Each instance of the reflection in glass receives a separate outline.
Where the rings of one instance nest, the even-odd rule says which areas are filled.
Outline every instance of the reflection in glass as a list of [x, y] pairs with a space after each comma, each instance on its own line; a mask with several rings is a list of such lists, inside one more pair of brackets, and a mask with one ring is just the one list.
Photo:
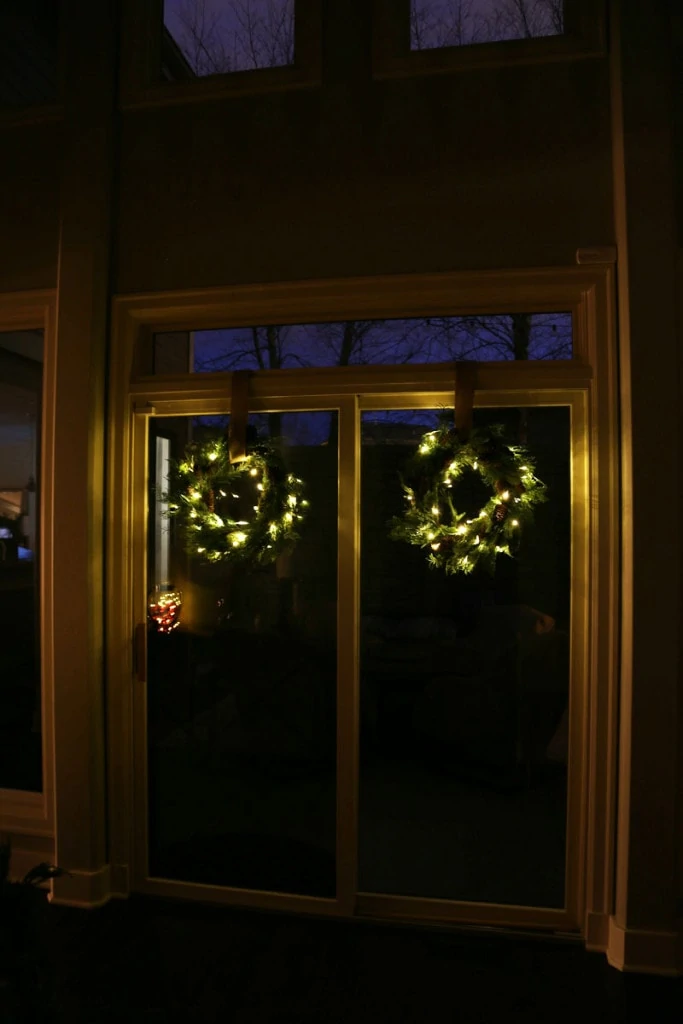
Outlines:
[[40, 641], [39, 625], [40, 451], [43, 342], [42, 332], [24, 331], [0, 334], [0, 649], [2, 653], [2, 681], [0, 687], [0, 788], [40, 791], [42, 786]]
[[[499, 556], [494, 575], [448, 576], [428, 566], [424, 550], [388, 539], [386, 521], [402, 511], [404, 499], [399, 474], [421, 434], [435, 426], [439, 411], [364, 415], [362, 436], [361, 575], [361, 743], [359, 849], [359, 888], [363, 891], [480, 902], [551, 907], [563, 907], [567, 792], [567, 715], [569, 691], [570, 542], [569, 410], [561, 408], [475, 410], [475, 425], [505, 423], [511, 441], [526, 443], [535, 456], [538, 477], [548, 485], [548, 502], [535, 510], [535, 526], [515, 559]], [[454, 488], [454, 505], [474, 514], [484, 501], [476, 483], [464, 480]]]
[[[220, 417], [152, 419], [150, 423], [149, 589], [152, 594], [178, 592], [183, 596], [177, 628], [163, 634], [151, 623], [148, 633], [149, 870], [152, 876], [221, 886], [335, 897], [336, 789], [336, 628], [338, 463], [335, 413], [268, 414], [249, 418], [252, 430], [280, 445], [289, 471], [304, 481], [309, 510], [297, 547], [268, 566], [210, 564], [197, 555], [186, 555], [174, 521], [164, 516], [163, 481], [168, 479], [168, 460], [179, 459], [188, 442], [223, 436], [229, 419]], [[258, 486], [247, 473], [240, 487]]]
[[294, 60], [294, 0], [164, 0], [164, 22], [162, 44], [162, 61], [164, 77], [173, 80], [290, 65]]

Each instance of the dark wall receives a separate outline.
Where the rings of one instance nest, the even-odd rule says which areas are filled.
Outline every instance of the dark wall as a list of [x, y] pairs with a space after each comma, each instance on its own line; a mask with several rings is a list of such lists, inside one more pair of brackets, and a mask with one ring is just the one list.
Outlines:
[[[372, 77], [370, 4], [353, 3], [354, 18], [342, 17], [335, 4], [326, 5], [321, 85], [143, 109], [127, 109], [120, 114], [113, 290], [120, 293], [251, 282], [399, 272], [572, 264], [576, 247], [613, 243], [608, 67], [606, 57], [381, 80]], [[59, 221], [60, 129], [58, 122], [4, 126], [0, 110], [0, 226], [0, 291], [55, 285]]]
[[59, 220], [59, 180], [61, 129], [60, 123], [50, 122], [0, 127], [0, 291], [15, 291], [40, 288], [56, 287]]
[[126, 113], [123, 119], [116, 291], [123, 292], [347, 275], [571, 263], [577, 246], [613, 243], [607, 61], [592, 60], [395, 80], [354, 82], [345, 89], [340, 85]]

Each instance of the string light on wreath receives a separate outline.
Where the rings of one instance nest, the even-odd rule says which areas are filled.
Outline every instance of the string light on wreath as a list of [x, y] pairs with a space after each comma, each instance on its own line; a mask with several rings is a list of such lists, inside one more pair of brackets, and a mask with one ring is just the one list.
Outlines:
[[308, 503], [304, 496], [303, 481], [287, 470], [280, 452], [269, 444], [257, 443], [251, 446], [242, 460], [232, 465], [228, 438], [217, 438], [203, 443], [195, 442], [188, 446], [174, 473], [174, 485], [168, 497], [168, 514], [177, 524], [187, 551], [209, 562], [239, 562], [263, 565], [271, 563], [298, 540], [300, 526], [304, 519]]
[[[472, 430], [464, 440], [458, 431], [448, 425], [424, 435], [413, 458], [406, 468], [403, 487], [407, 502], [406, 511], [390, 520], [391, 537], [429, 550], [428, 563], [450, 574], [469, 574], [478, 567], [493, 571], [498, 554], [515, 555], [524, 532], [533, 525], [533, 508], [545, 499], [545, 486], [535, 476], [533, 461], [523, 448], [506, 443], [503, 426]], [[453, 486], [468, 472], [476, 474], [492, 493], [482, 508], [469, 518], [457, 509], [453, 499]]]

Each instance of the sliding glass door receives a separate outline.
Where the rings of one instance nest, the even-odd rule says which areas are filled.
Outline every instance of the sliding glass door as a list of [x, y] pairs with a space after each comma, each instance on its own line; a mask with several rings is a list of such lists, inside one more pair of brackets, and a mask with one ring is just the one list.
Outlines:
[[[212, 492], [212, 516], [233, 527], [231, 557], [217, 560], [204, 532], [195, 544], [173, 514], [178, 499], [176, 477], [188, 453], [223, 442], [230, 418], [217, 416], [150, 417], [148, 429], [146, 687], [144, 743], [146, 747], [147, 871], [151, 878], [207, 886], [334, 899], [336, 892], [338, 413], [305, 411], [250, 417], [249, 435], [256, 443], [274, 447], [292, 488], [291, 507], [283, 515], [296, 523], [300, 539], [273, 559], [235, 559], [264, 497], [264, 486], [275, 486], [260, 469], [224, 477]], [[275, 536], [283, 524], [280, 518], [267, 524]]]
[[[428, 542], [427, 532], [420, 548], [392, 538], [386, 524], [403, 514], [408, 500], [419, 500], [419, 486], [406, 494], [406, 470], [423, 437], [453, 417], [452, 410], [430, 408], [366, 412], [361, 419], [360, 781], [358, 868], [359, 891], [390, 896], [546, 908], [565, 907], [571, 613], [571, 411], [566, 407], [476, 409], [474, 430], [502, 426], [509, 442], [532, 450], [537, 474], [546, 486], [547, 501], [538, 507], [514, 559], [500, 552], [492, 569], [448, 574], [429, 560], [445, 541]], [[491, 495], [477, 471], [462, 472], [448, 491], [449, 502], [462, 517], [459, 531], [477, 531], [478, 514]], [[440, 516], [453, 516], [445, 502]]]
[[[139, 481], [136, 574], [139, 660], [135, 702], [137, 881], [142, 890], [331, 913], [575, 927], [580, 885], [582, 790], [581, 721], [585, 705], [587, 537], [586, 407], [584, 393], [489, 393], [474, 413], [474, 429], [502, 428], [511, 445], [529, 447], [547, 493], [513, 558], [500, 552], [491, 571], [449, 574], [429, 563], [431, 545], [416, 546], [391, 537], [391, 522], [405, 510], [406, 469], [428, 432], [453, 421], [452, 394], [406, 392], [400, 395], [329, 396], [330, 407], [253, 400], [248, 442], [272, 444], [298, 490], [290, 510], [302, 516], [297, 540], [271, 560], [213, 559], [201, 532], [193, 543], [174, 515], [178, 474], [189, 452], [221, 442], [230, 426], [217, 401], [179, 400], [136, 418], [134, 480]], [[262, 477], [245, 473], [233, 487], [216, 489], [211, 514], [233, 524], [235, 544], [259, 514]], [[491, 495], [478, 473], [464, 474], [452, 491], [452, 506], [470, 523]]]

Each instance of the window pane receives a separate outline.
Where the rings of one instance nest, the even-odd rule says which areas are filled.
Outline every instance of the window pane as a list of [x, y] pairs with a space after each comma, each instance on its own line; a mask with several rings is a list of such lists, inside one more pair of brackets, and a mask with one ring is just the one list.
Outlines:
[[[168, 486], [169, 458], [179, 460], [189, 440], [212, 440], [225, 434], [228, 418], [159, 418], [150, 420], [149, 585], [181, 595], [179, 626], [170, 633], [158, 632], [151, 622], [148, 638], [148, 730], [150, 871], [152, 876], [214, 885], [332, 897], [335, 893], [336, 795], [336, 600], [337, 578], [337, 413], [303, 412], [249, 418], [259, 438], [270, 437], [283, 454], [287, 472], [302, 480], [308, 507], [295, 548], [267, 565], [211, 563], [197, 553], [188, 554], [163, 496]], [[247, 474], [235, 484], [236, 493], [216, 493], [215, 511], [227, 518], [239, 507], [248, 521], [261, 481]]]
[[171, 80], [289, 65], [294, 61], [294, 0], [164, 0], [164, 25], [162, 43], [163, 75]]
[[572, 357], [572, 322], [570, 313], [558, 312], [382, 320], [364, 320], [311, 324], [254, 326], [216, 330], [157, 334], [153, 340], [151, 371], [155, 373], [224, 371], [381, 364], [386, 365], [439, 362], [468, 359], [485, 361], [494, 360], [564, 359]]
[[564, 29], [564, 0], [411, 0], [411, 49], [416, 50], [429, 49], [561, 35]]
[[0, 7], [0, 105], [16, 107], [28, 107], [55, 103], [58, 98], [58, 66], [59, 4], [53, 0], [2, 0]]
[[40, 453], [43, 340], [41, 332], [0, 333], [0, 649], [3, 653], [0, 689], [0, 788], [40, 791], [42, 787], [40, 639], [39, 626]]
[[[499, 554], [494, 574], [449, 575], [427, 563], [428, 551], [388, 537], [387, 522], [406, 507], [400, 475], [421, 434], [439, 425], [440, 411], [370, 413], [363, 415], [361, 495], [361, 739], [359, 854], [359, 886], [362, 891], [469, 901], [562, 908], [564, 891], [567, 791], [567, 714], [569, 690], [570, 552], [569, 411], [565, 408], [475, 410], [475, 426], [504, 423], [512, 443], [526, 443], [535, 460], [537, 474], [547, 486], [547, 503], [539, 506], [516, 559]], [[456, 510], [475, 514], [491, 494], [473, 473], [452, 488]]]

